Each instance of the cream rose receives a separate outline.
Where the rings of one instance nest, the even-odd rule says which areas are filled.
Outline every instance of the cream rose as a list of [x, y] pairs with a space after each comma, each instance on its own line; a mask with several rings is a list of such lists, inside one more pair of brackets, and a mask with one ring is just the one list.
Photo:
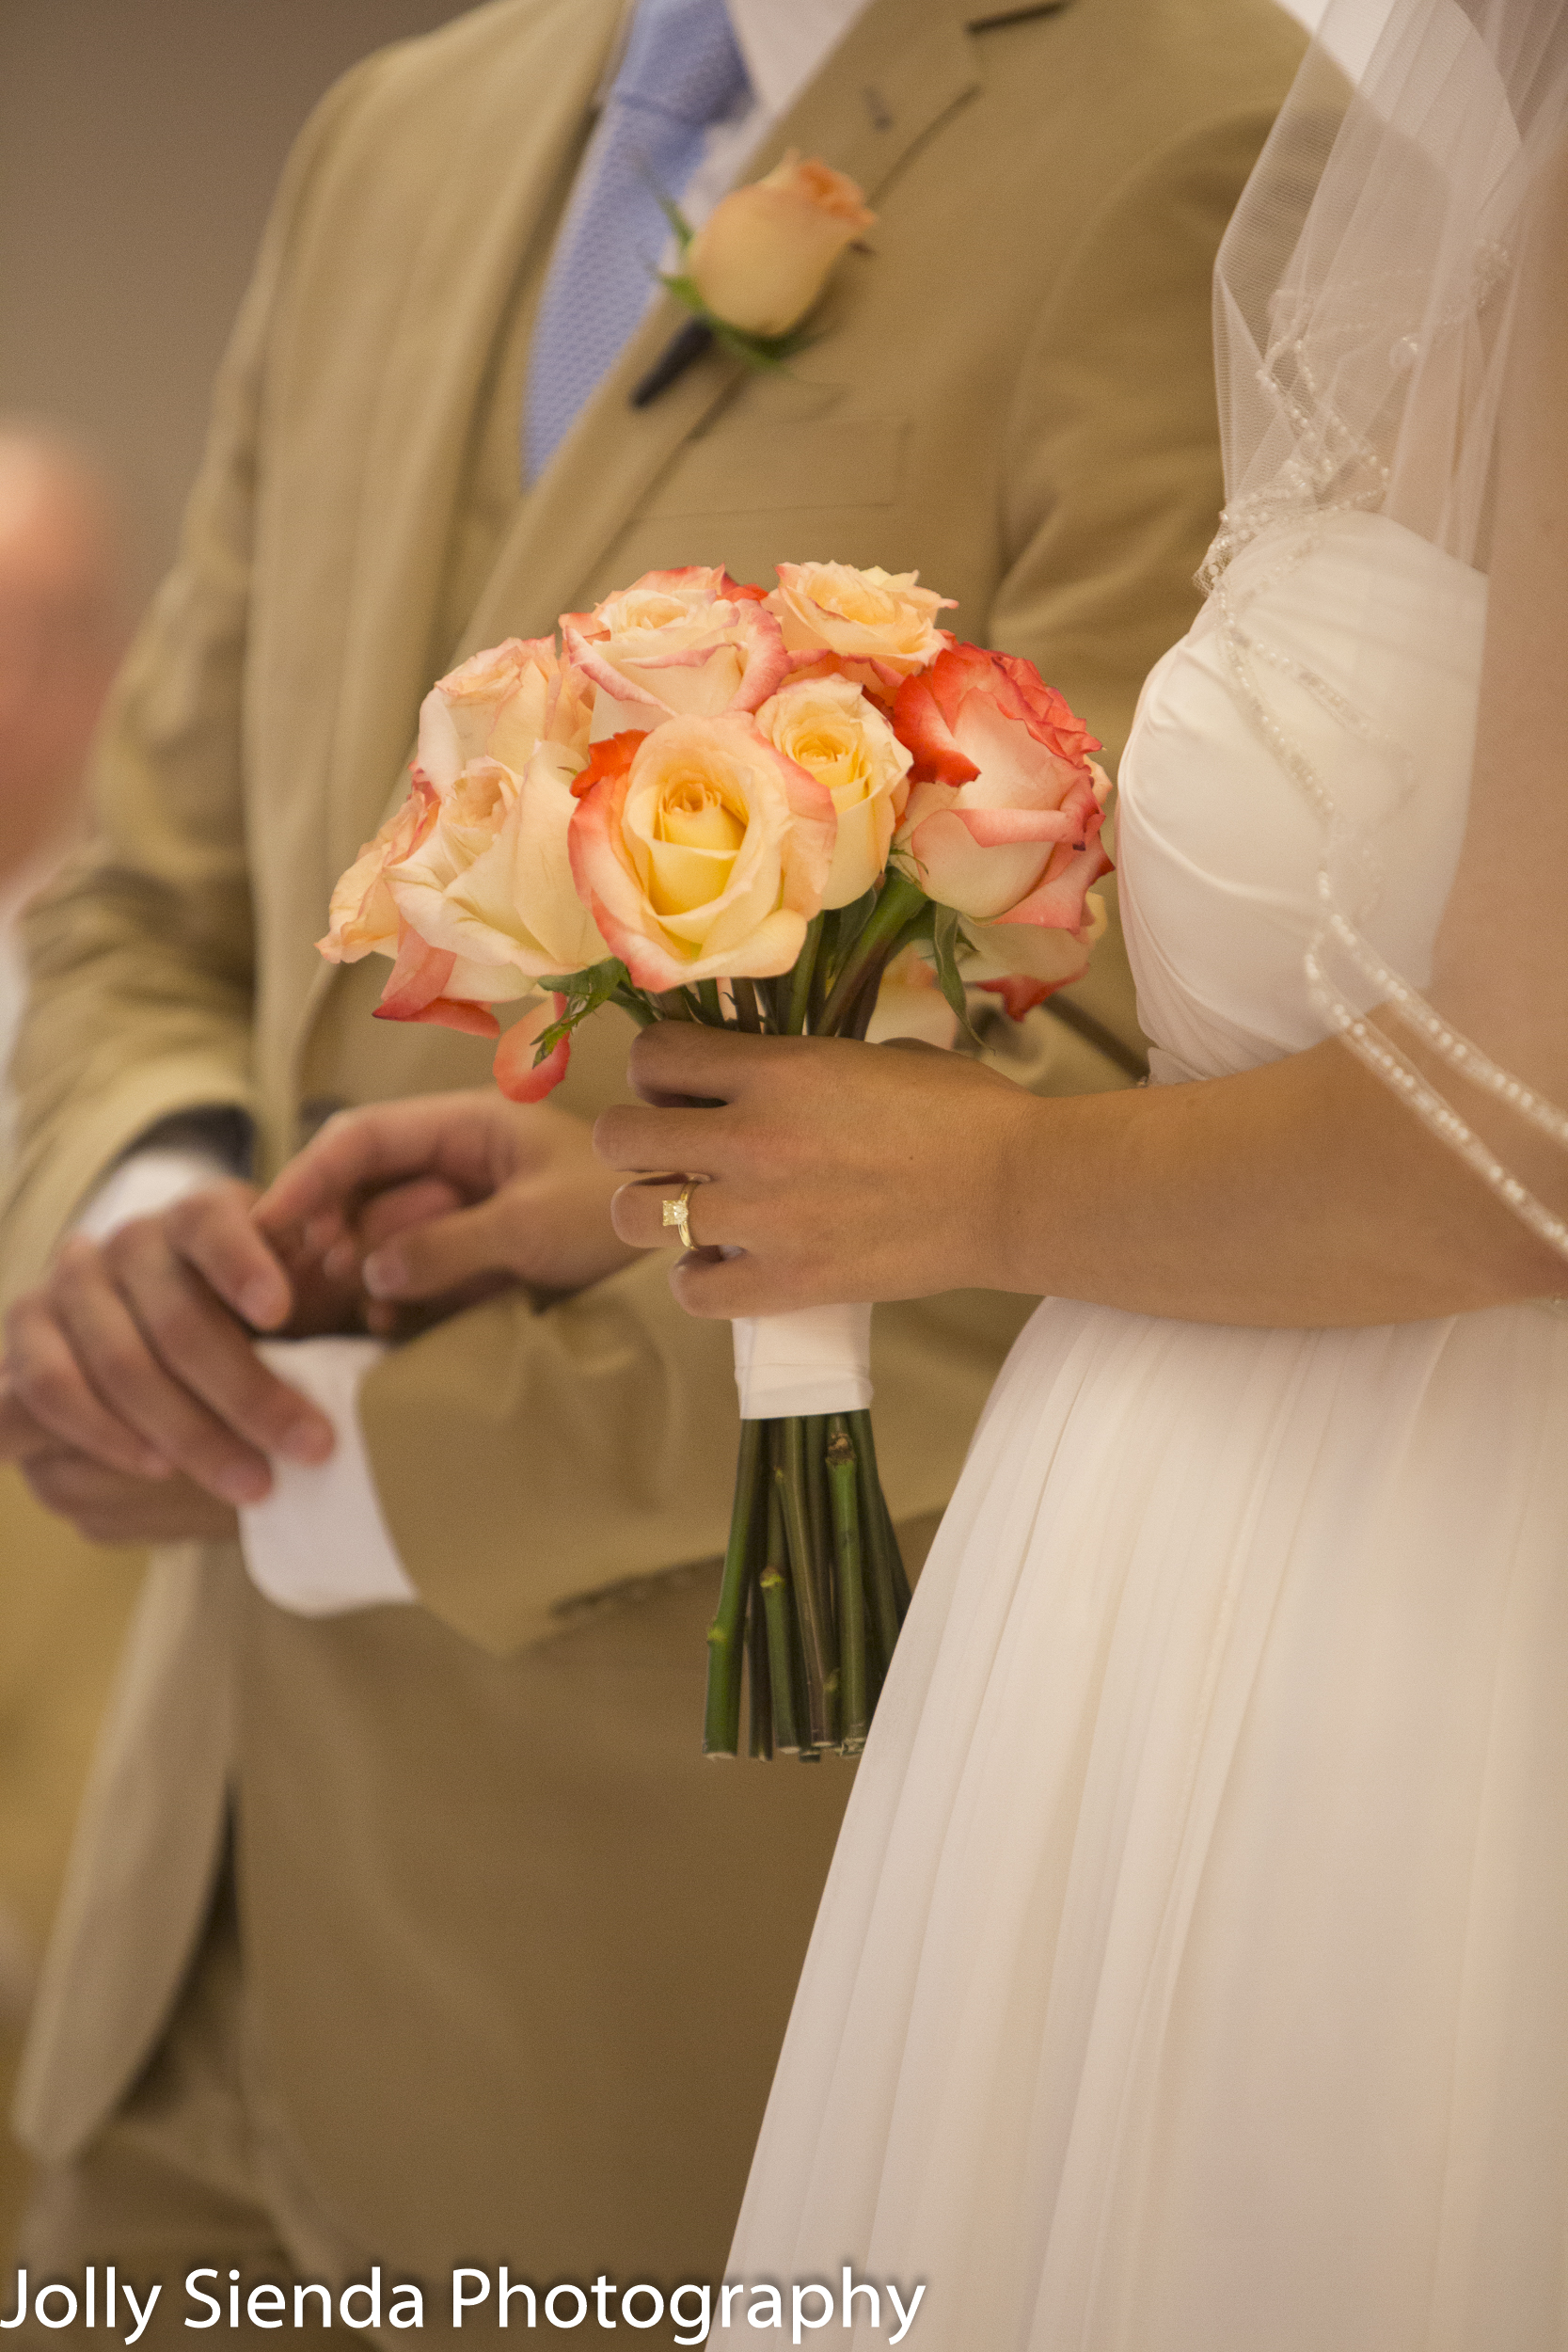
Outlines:
[[778, 623], [764, 607], [759, 594], [731, 580], [721, 567], [692, 566], [647, 574], [630, 588], [607, 598], [591, 612], [562, 615], [561, 627], [566, 657], [602, 697], [593, 730], [597, 739], [629, 728], [649, 729], [669, 716], [716, 716], [728, 710], [753, 711], [780, 685], [789, 666]]
[[747, 334], [769, 338], [789, 334], [815, 306], [841, 252], [876, 222], [856, 183], [819, 161], [790, 152], [768, 175], [722, 198], [685, 250], [683, 271], [712, 317]]
[[401, 935], [401, 918], [387, 882], [387, 873], [416, 850], [436, 822], [439, 804], [433, 788], [427, 784], [411, 791], [340, 879], [330, 897], [328, 934], [317, 943], [319, 952], [330, 962], [355, 962], [372, 951], [395, 958]]
[[838, 822], [832, 863], [822, 902], [828, 910], [847, 905], [873, 886], [884, 868], [895, 826], [906, 803], [911, 755], [885, 719], [856, 685], [842, 677], [829, 676], [787, 684], [757, 711], [757, 727], [777, 749], [808, 771], [831, 792]]
[[595, 754], [599, 775], [581, 801], [569, 838], [573, 871], [604, 937], [640, 987], [657, 992], [710, 977], [769, 977], [788, 970], [800, 952], [809, 920], [819, 910], [832, 864], [836, 820], [830, 792], [775, 748], [748, 716], [733, 713], [708, 719], [672, 719], [641, 738], [621, 735]]
[[[494, 1019], [476, 1009], [529, 993], [535, 974], [569, 969], [606, 953], [575, 895], [563, 844], [574, 806], [569, 785], [585, 763], [593, 702], [592, 684], [557, 661], [550, 641], [514, 641], [474, 656], [434, 688], [421, 706], [419, 748], [409, 795], [337, 884], [330, 906], [331, 929], [320, 947], [329, 961], [351, 961], [376, 951], [396, 959], [378, 1010], [384, 1018], [434, 1020], [489, 1033]], [[499, 867], [520, 881], [521, 901], [503, 917]], [[475, 866], [481, 867], [482, 900], [469, 902], [463, 894]], [[496, 755], [498, 745], [513, 755], [516, 767]]]
[[825, 654], [846, 661], [870, 663], [895, 684], [929, 665], [952, 640], [938, 625], [936, 615], [953, 602], [919, 586], [917, 572], [891, 575], [877, 566], [863, 570], [838, 563], [778, 564], [778, 586], [766, 602], [780, 623], [784, 647], [798, 666]]
[[520, 774], [536, 745], [545, 739], [565, 744], [586, 757], [594, 698], [590, 684], [580, 674], [558, 662], [552, 640], [512, 641], [476, 654], [436, 683], [422, 704], [416, 763], [440, 789], [471, 760], [488, 756]]
[[574, 973], [605, 960], [610, 953], [576, 887], [568, 851], [568, 833], [578, 806], [571, 787], [585, 764], [579, 755], [562, 744], [543, 743], [533, 751], [520, 778], [496, 761], [479, 760], [464, 771], [421, 845], [388, 879], [398, 911], [430, 946], [448, 951], [487, 974], [486, 997], [523, 994], [537, 979]]

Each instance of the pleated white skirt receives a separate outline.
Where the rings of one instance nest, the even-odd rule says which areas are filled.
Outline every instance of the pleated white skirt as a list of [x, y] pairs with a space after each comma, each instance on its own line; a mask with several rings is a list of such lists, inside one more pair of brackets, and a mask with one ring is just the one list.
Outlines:
[[[911, 2352], [1548, 2352], [1568, 2344], [1568, 1320], [1540, 1306], [1368, 1331], [1237, 1331], [1047, 1301], [1014, 1348], [920, 1585], [864, 1758], [809, 1955], [731, 2257], [731, 2280], [840, 2280], [841, 2270], [925, 2289]], [[832, 2344], [885, 2344], [863, 2301]], [[739, 2298], [718, 2340], [760, 2344]]]

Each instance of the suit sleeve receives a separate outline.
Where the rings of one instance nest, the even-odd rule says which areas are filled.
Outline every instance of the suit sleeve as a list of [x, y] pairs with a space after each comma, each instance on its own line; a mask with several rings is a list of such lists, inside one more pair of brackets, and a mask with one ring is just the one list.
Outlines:
[[156, 596], [118, 682], [94, 758], [95, 839], [29, 910], [24, 930], [30, 982], [29, 1010], [12, 1067], [17, 1129], [0, 1215], [0, 1287], [8, 1297], [33, 1281], [86, 1197], [137, 1136], [169, 1116], [199, 1107], [251, 1112], [253, 932], [243, 797], [245, 645], [268, 335], [298, 218], [321, 158], [367, 67], [337, 84], [303, 131], [288, 165], [249, 288], [216, 382], [209, 437], [172, 570]]
[[[991, 643], [1032, 658], [1105, 743], [1105, 763], [1114, 774], [1147, 673], [1191, 625], [1200, 598], [1194, 578], [1216, 529], [1223, 498], [1211, 322], [1212, 270], [1220, 240], [1273, 120], [1262, 103], [1189, 131], [1108, 191], [1053, 282], [1016, 387], [1007, 428], [1004, 522], [1006, 567], [990, 618]], [[1136, 1074], [1143, 1051], [1112, 882], [1106, 890], [1113, 924], [1085, 979], [1054, 999], [1010, 1044], [1012, 1073], [1042, 1091], [1084, 1091], [1125, 1084]]]

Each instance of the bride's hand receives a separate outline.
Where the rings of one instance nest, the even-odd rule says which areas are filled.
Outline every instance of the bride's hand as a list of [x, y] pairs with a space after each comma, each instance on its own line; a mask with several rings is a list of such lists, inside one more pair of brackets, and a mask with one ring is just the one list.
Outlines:
[[1009, 1172], [1035, 1098], [971, 1059], [910, 1041], [875, 1046], [836, 1039], [757, 1037], [668, 1022], [644, 1030], [631, 1049], [630, 1080], [649, 1108], [615, 1107], [599, 1118], [594, 1149], [611, 1167], [645, 1175], [616, 1193], [612, 1215], [622, 1240], [642, 1248], [670, 1242], [661, 1213], [686, 1176], [699, 1179], [688, 1214], [695, 1248], [676, 1264], [671, 1281], [679, 1303], [693, 1314], [718, 1317], [772, 1312], [834, 1301], [884, 1301], [978, 1284], [1005, 1288]]

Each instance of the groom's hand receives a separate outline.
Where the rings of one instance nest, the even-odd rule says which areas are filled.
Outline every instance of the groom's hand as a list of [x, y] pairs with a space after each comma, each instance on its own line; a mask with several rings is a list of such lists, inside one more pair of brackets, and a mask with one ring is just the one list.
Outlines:
[[337, 1115], [281, 1174], [255, 1210], [259, 1231], [277, 1245], [319, 1252], [329, 1270], [359, 1280], [374, 1302], [366, 1318], [372, 1328], [391, 1329], [445, 1313], [514, 1283], [546, 1296], [572, 1295], [632, 1262], [642, 1252], [615, 1235], [609, 1212], [617, 1181], [595, 1158], [587, 1123], [549, 1104], [514, 1105], [490, 1088], [372, 1105]]
[[[331, 1423], [314, 1406], [265, 1369], [255, 1352], [255, 1334], [299, 1327], [303, 1265], [292, 1269], [253, 1224], [253, 1188], [234, 1181], [205, 1187], [156, 1216], [133, 1220], [99, 1245], [78, 1235], [66, 1242], [43, 1284], [16, 1302], [7, 1320], [5, 1374], [12, 1409], [0, 1417], [0, 1449], [18, 1453], [17, 1408], [59, 1447], [125, 1479], [159, 1482], [188, 1480], [204, 1503], [233, 1505], [260, 1502], [270, 1489], [269, 1454], [309, 1464], [325, 1460], [335, 1444]], [[330, 1327], [335, 1305], [318, 1281], [310, 1306], [316, 1327]]]
[[183, 1541], [233, 1539], [239, 1527], [235, 1511], [178, 1472], [159, 1478], [128, 1475], [60, 1442], [27, 1412], [0, 1373], [0, 1460], [15, 1463], [38, 1502], [48, 1511], [69, 1521], [87, 1540], [103, 1544], [138, 1546]]

